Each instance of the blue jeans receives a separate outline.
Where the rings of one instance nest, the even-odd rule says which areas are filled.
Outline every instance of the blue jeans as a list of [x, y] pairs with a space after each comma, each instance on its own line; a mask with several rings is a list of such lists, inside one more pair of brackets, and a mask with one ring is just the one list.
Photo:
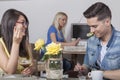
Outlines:
[[63, 67], [64, 71], [62, 72], [64, 72], [68, 71], [72, 69], [72, 66], [71, 62], [64, 58], [63, 59]]

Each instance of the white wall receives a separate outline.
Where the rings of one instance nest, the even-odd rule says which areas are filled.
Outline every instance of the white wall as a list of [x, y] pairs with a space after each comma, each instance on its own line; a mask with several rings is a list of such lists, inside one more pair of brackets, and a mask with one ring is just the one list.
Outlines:
[[120, 10], [118, 8], [120, 7], [119, 2], [119, 0], [3, 0], [1, 1], [0, 2], [0, 19], [5, 11], [10, 8], [14, 8], [19, 10], [23, 12], [27, 15], [30, 22], [29, 30], [30, 34], [30, 42], [35, 42], [38, 38], [42, 38], [46, 40], [47, 32], [47, 31], [53, 20], [55, 14], [59, 11], [63, 11], [67, 13], [69, 18], [68, 21], [68, 23], [66, 27], [66, 33], [65, 35], [68, 41], [71, 39], [71, 35], [70, 37], [71, 31], [71, 23], [80, 23], [78, 22], [85, 23], [86, 21], [87, 20], [83, 17], [82, 19], [82, 13], [92, 4], [98, 1], [105, 2], [111, 8], [113, 16], [112, 20], [112, 24], [119, 30], [120, 30], [120, 26], [119, 28], [120, 22]]

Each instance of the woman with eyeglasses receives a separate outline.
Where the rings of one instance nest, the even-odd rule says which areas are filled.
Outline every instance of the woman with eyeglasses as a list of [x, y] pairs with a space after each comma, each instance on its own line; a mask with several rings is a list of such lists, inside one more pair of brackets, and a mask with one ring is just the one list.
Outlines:
[[[24, 13], [14, 9], [8, 9], [3, 15], [1, 22], [1, 29], [0, 33], [1, 31], [0, 46], [0, 73], [13, 74], [15, 74], [20, 73], [25, 75], [29, 75], [33, 74], [33, 73], [35, 70], [35, 68], [31, 51], [31, 48], [29, 42], [29, 35], [28, 28], [29, 22], [25, 14]], [[22, 67], [24, 66], [20, 65], [19, 60], [22, 60], [23, 59], [25, 60], [22, 62], [26, 63], [24, 61], [27, 60], [31, 61], [30, 65], [27, 67]]]

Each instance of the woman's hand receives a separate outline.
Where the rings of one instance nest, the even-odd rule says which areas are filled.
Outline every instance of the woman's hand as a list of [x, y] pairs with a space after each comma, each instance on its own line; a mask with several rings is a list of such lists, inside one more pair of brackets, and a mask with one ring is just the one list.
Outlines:
[[25, 29], [22, 24], [16, 23], [16, 26], [14, 26], [13, 37], [13, 42], [20, 43], [23, 37], [24, 35], [25, 37]]
[[71, 45], [74, 46], [75, 46], [79, 43], [80, 39], [81, 38], [77, 38], [77, 40], [71, 42]]
[[27, 75], [32, 75], [35, 71], [35, 66], [30, 66], [26, 68], [21, 72], [21, 74], [25, 75], [29, 76]]

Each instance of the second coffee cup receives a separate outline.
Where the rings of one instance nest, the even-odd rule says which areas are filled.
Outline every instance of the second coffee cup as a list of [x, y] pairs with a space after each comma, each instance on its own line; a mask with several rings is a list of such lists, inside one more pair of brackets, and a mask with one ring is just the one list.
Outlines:
[[103, 80], [103, 71], [97, 70], [96, 71], [92, 71], [88, 73], [88, 77], [91, 78], [93, 79], [91, 80]]

